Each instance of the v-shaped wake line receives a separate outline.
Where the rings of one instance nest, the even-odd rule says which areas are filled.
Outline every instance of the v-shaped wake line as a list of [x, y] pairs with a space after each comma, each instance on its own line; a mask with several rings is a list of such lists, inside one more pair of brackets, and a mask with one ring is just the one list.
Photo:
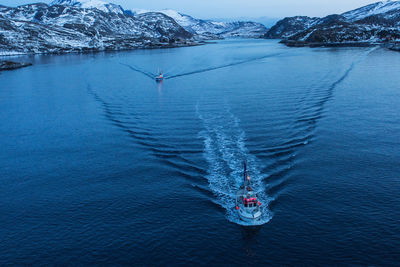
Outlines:
[[[299, 126], [303, 125], [307, 126], [307, 134], [310, 135], [314, 128], [316, 123], [323, 116], [324, 108], [326, 104], [333, 96], [334, 90], [342, 83], [347, 79], [357, 64], [364, 60], [367, 56], [379, 47], [375, 47], [368, 50], [355, 58], [351, 63], [342, 73], [337, 79], [330, 83], [319, 87], [322, 88], [315, 91], [312, 96], [308, 96], [303, 99], [309, 98], [309, 100], [305, 101], [303, 107], [298, 111], [299, 115], [294, 123]], [[309, 91], [308, 94], [312, 94]]]
[[266, 165], [261, 171], [269, 174], [268, 179], [270, 183], [268, 193], [276, 199], [277, 199], [271, 191], [278, 187], [288, 179], [288, 173], [294, 164], [294, 159], [299, 149], [311, 142], [314, 136], [318, 121], [322, 118], [327, 102], [333, 98], [335, 89], [346, 80], [357, 65], [362, 61], [371, 53], [378, 48], [372, 48], [353, 59], [351, 63], [334, 79], [329, 82], [325, 81], [319, 87], [312, 91], [308, 91], [306, 96], [301, 99], [302, 103], [302, 107], [297, 110], [298, 115], [295, 119], [292, 125], [292, 133], [289, 140], [271, 147], [260, 147], [256, 154], [273, 160], [270, 164]]
[[[205, 68], [192, 71], [173, 75], [167, 76], [169, 75], [164, 75], [164, 79], [170, 79], [197, 74], [216, 70], [225, 68], [239, 65], [263, 59], [281, 55], [282, 53], [272, 53], [274, 54], [263, 55], [265, 56], [256, 57], [239, 61], [212, 67]], [[129, 68], [134, 71], [144, 75], [145, 76], [151, 79], [155, 79], [156, 75], [156, 74], [146, 71], [134, 65], [124, 64], [125, 63], [120, 63], [120, 64]], [[165, 73], [167, 74], [172, 72], [170, 71], [169, 71]]]
[[150, 72], [148, 72], [139, 68], [135, 66], [130, 65], [122, 63], [120, 63], [120, 64], [129, 68], [134, 71], [142, 74], [151, 79], [155, 79], [156, 74], [154, 74]]
[[87, 93], [93, 97], [94, 99], [100, 106], [103, 111], [105, 119], [114, 126], [124, 133], [134, 141], [134, 143], [139, 145], [154, 155], [155, 159], [160, 161], [172, 168], [186, 179], [203, 179], [205, 174], [205, 170], [189, 157], [192, 154], [200, 154], [203, 149], [188, 149], [177, 147], [172, 144], [165, 143], [156, 135], [152, 129], [144, 126], [141, 120], [134, 111], [125, 111], [126, 108], [131, 108], [126, 106], [126, 102], [115, 100], [111, 101], [98, 93], [95, 88], [89, 83], [87, 85]]
[[195, 74], [207, 72], [220, 69], [229, 67], [243, 64], [259, 60], [276, 56], [283, 54], [281, 53], [273, 53], [275, 54], [271, 54], [259, 57], [248, 59], [232, 63], [222, 65], [213, 67], [196, 70], [189, 72], [178, 74], [166, 77], [165, 79], [171, 79]]

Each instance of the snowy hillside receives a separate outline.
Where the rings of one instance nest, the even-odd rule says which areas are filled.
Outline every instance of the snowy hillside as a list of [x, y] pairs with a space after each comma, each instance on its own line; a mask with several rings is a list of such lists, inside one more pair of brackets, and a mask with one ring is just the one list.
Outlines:
[[223, 37], [237, 36], [242, 37], [259, 37], [267, 32], [268, 30], [265, 26], [260, 23], [250, 22], [216, 22], [207, 20], [197, 19], [185, 14], [182, 14], [174, 10], [168, 9], [153, 11], [137, 9], [129, 10], [125, 10], [120, 6], [102, 1], [98, 0], [56, 0], [51, 3], [51, 5], [57, 5], [74, 6], [84, 8], [96, 8], [105, 12], [111, 12], [121, 14], [141, 15], [142, 14], [152, 12], [157, 12], [162, 13], [172, 18], [181, 26], [190, 33], [197, 35], [198, 39], [211, 39]]
[[286, 18], [280, 21], [270, 29], [268, 33], [263, 36], [266, 38], [283, 38], [285, 43], [289, 45], [298, 46], [310, 45], [314, 46], [331, 44], [364, 45], [396, 39], [400, 39], [400, 1], [384, 1], [365, 6], [339, 15], [332, 15], [322, 18], [296, 17]]
[[100, 0], [53, 0], [50, 5], [59, 5], [72, 6], [82, 8], [95, 8], [105, 12], [109, 12], [118, 14], [122, 14], [124, 13], [124, 9], [120, 6], [112, 3], [108, 3]]
[[173, 18], [176, 22], [188, 31], [195, 34], [202, 36], [214, 36], [212, 35], [223, 37], [258, 37], [266, 33], [268, 30], [265, 26], [260, 23], [250, 22], [218, 22], [207, 20], [197, 19], [192, 17], [188, 15], [182, 14], [174, 10], [167, 9], [158, 11], [168, 16]]
[[163, 10], [157, 11], [164, 14], [172, 18], [180, 25], [185, 28], [186, 27], [188, 27], [190, 30], [190, 27], [197, 23], [198, 20], [197, 20], [192, 17], [188, 15], [181, 14], [178, 12], [174, 10], [168, 9]]
[[342, 14], [344, 17], [351, 21], [355, 21], [363, 19], [370, 16], [378, 15], [382, 15], [386, 18], [388, 19], [393, 18], [394, 15], [399, 14], [400, 10], [400, 1], [396, 1], [391, 0], [387, 1], [384, 1], [371, 4], [351, 11]]
[[309, 28], [316, 24], [319, 18], [312, 18], [304, 16], [298, 16], [294, 17], [291, 17], [285, 18], [279, 21], [268, 31], [264, 37], [269, 38], [286, 38], [299, 32]]
[[110, 12], [104, 12], [96, 8], [83, 8], [72, 6], [37, 4], [31, 4], [14, 8], [10, 7], [0, 7], [0, 54], [29, 53], [53, 53], [83, 51], [95, 51], [154, 47], [188, 45], [193, 35], [185, 30], [171, 18], [161, 13], [147, 13], [133, 17], [128, 15]]

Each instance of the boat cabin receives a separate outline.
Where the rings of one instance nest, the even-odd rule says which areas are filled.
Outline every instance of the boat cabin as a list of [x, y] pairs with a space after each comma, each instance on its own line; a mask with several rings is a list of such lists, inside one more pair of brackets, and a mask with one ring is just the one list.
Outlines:
[[258, 201], [256, 196], [251, 190], [249, 193], [248, 191], [246, 195], [241, 197], [242, 202], [244, 206], [249, 208], [256, 207], [260, 205], [259, 201]]

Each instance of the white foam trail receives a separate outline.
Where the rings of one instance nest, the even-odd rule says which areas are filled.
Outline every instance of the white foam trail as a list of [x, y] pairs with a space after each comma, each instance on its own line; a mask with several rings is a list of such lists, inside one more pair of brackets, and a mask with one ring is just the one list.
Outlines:
[[[199, 133], [199, 137], [204, 140], [204, 156], [209, 165], [209, 168], [207, 177], [211, 191], [216, 195], [216, 203], [225, 208], [228, 220], [241, 225], [249, 225], [239, 219], [234, 207], [236, 191], [242, 183], [243, 160], [247, 160], [250, 173], [252, 177], [252, 182], [262, 204], [263, 217], [259, 224], [266, 224], [272, 217], [272, 212], [267, 208], [272, 198], [267, 195], [263, 181], [263, 176], [269, 176], [260, 172], [260, 165], [255, 157], [249, 153], [245, 143], [245, 132], [240, 126], [240, 120], [231, 112], [229, 108], [223, 108], [219, 111], [211, 112], [200, 111], [199, 105], [196, 105], [196, 111], [198, 118], [202, 121], [204, 129]], [[374, 47], [364, 52], [356, 57], [351, 64], [338, 79], [330, 87], [331, 91], [347, 77], [354, 67], [379, 47]], [[303, 144], [306, 145], [309, 141], [305, 140]], [[307, 96], [307, 99], [311, 96]]]
[[198, 104], [196, 110], [198, 118], [202, 121], [204, 128], [198, 135], [204, 140], [204, 156], [209, 164], [209, 168], [207, 177], [211, 191], [215, 194], [217, 198], [216, 203], [225, 208], [228, 220], [235, 223], [243, 225], [249, 225], [239, 219], [236, 210], [234, 209], [236, 192], [242, 183], [243, 160], [247, 161], [252, 180], [253, 186], [257, 191], [258, 197], [263, 206], [261, 206], [263, 217], [257, 224], [261, 225], [266, 223], [272, 218], [272, 214], [268, 207], [271, 198], [266, 194], [263, 182], [262, 175], [259, 170], [256, 158], [249, 153], [245, 145], [245, 132], [240, 127], [240, 120], [231, 113], [230, 110], [225, 108], [220, 114], [205, 114], [200, 112]]

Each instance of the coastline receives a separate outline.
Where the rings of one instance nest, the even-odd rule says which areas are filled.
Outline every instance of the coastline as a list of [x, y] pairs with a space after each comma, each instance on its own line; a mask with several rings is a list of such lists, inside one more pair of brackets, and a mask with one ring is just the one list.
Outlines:
[[396, 45], [388, 47], [388, 49], [393, 51], [400, 52], [400, 45]]
[[32, 63], [26, 62], [23, 63], [10, 61], [4, 61], [0, 60], [0, 71], [3, 71], [14, 70], [30, 66], [32, 66]]
[[119, 52], [137, 50], [167, 49], [176, 48], [191, 47], [200, 46], [208, 44], [215, 44], [215, 41], [206, 41], [186, 42], [182, 43], [173, 43], [175, 44], [167, 43], [162, 43], [150, 44], [145, 46], [141, 46], [129, 48], [117, 49], [112, 49], [108, 48], [104, 49], [89, 48], [83, 49], [61, 50], [45, 52], [32, 52], [4, 51], [0, 51], [0, 72], [3, 71], [14, 70], [34, 65], [29, 62], [16, 62], [8, 60], [5, 60], [5, 58], [15, 57], [22, 56], [45, 55], [56, 55], [79, 54], [92, 54], [104, 52]]
[[310, 42], [300, 41], [288, 40], [284, 39], [279, 42], [289, 47], [308, 47], [312, 48], [321, 47], [369, 47], [378, 46], [382, 45], [382, 43], [372, 42], [334, 42], [330, 43], [322, 42]]
[[216, 42], [200, 41], [195, 41], [195, 42], [173, 43], [175, 44], [167, 43], [154, 43], [142, 46], [133, 47], [129, 48], [117, 48], [113, 49], [108, 47], [109, 48], [98, 49], [100, 48], [80, 48], [65, 50], [67, 49], [58, 49], [54, 51], [38, 52], [33, 52], [11, 51], [0, 51], [0, 58], [5, 57], [19, 56], [30, 55], [53, 55], [76, 54], [94, 53], [107, 52], [114, 52], [123, 51], [138, 50], [161, 49], [177, 48], [198, 46], [215, 43]]

